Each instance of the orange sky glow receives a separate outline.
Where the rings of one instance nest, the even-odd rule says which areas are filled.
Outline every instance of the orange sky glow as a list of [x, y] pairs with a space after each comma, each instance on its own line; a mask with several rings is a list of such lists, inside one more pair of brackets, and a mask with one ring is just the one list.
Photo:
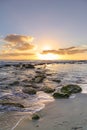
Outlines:
[[31, 36], [21, 35], [13, 34], [9, 34], [11, 35], [7, 35], [5, 38], [1, 39], [1, 42], [3, 42], [3, 44], [0, 49], [0, 59], [2, 60], [6, 59], [7, 60], [87, 60], [87, 45], [79, 46], [72, 46], [66, 47], [66, 48], [62, 46], [60, 49], [61, 43], [57, 43], [50, 40], [48, 40], [44, 39], [41, 43], [41, 41], [38, 43], [35, 42], [33, 37]]

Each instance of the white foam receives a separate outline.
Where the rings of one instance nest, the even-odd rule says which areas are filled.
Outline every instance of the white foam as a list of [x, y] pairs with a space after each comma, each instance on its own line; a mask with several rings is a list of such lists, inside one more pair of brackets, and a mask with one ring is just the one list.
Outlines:
[[76, 97], [76, 94], [73, 94], [69, 97], [72, 99]]
[[39, 102], [43, 103], [47, 102], [51, 102], [54, 101], [54, 98], [51, 96], [47, 94], [42, 91], [38, 91], [40, 92], [37, 92], [37, 98]]

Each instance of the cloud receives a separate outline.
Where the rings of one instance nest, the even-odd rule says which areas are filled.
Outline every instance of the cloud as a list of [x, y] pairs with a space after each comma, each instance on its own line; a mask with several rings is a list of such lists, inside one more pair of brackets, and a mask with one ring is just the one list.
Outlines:
[[0, 54], [0, 56], [6, 57], [7, 55], [7, 57], [10, 56], [35, 56], [37, 54], [33, 53], [4, 53]]
[[9, 50], [13, 50], [24, 51], [34, 49], [35, 46], [32, 44], [32, 42], [34, 38], [30, 36], [20, 35], [14, 34], [10, 34], [12, 35], [7, 35], [4, 39], [4, 40], [6, 43], [4, 46], [4, 48], [7, 48]]
[[11, 35], [7, 35], [4, 39], [9, 42], [15, 42], [13, 43], [20, 42], [32, 42], [32, 41], [34, 38], [30, 36], [19, 35], [15, 34], [9, 34]]
[[[22, 58], [27, 59], [25, 58], [30, 59], [36, 59], [38, 58], [37, 54], [39, 53], [39, 46], [37, 50], [36, 48], [36, 46], [37, 45], [33, 44], [33, 39], [35, 39], [31, 36], [21, 35], [13, 34], [9, 34], [11, 35], [8, 35], [4, 38], [0, 38], [0, 59], [24, 59]], [[48, 54], [50, 53], [58, 55], [64, 55], [65, 57], [70, 56], [76, 54], [81, 54], [87, 52], [87, 45], [82, 45], [80, 46], [71, 46], [67, 48], [60, 48], [56, 50], [43, 50], [41, 54]], [[74, 55], [73, 57], [75, 57]]]
[[6, 60], [27, 60], [32, 59], [30, 60], [35, 59], [37, 58], [37, 57], [36, 53], [21, 53], [23, 52], [19, 53], [13, 53], [15, 52], [11, 53], [1, 53], [0, 55], [0, 59], [4, 60], [8, 59]]
[[0, 43], [1, 43], [0, 48], [0, 59], [18, 59], [22, 58], [21, 59], [23, 58], [27, 59], [25, 58], [31, 59], [35, 58], [37, 54], [36, 50], [35, 46], [36, 47], [33, 43], [33, 39], [35, 39], [31, 36], [20, 35], [14, 34], [10, 34], [12, 35], [7, 35], [5, 38], [1, 39], [0, 40], [1, 40]]
[[74, 54], [83, 53], [87, 52], [87, 46], [85, 44], [84, 46], [80, 46], [76, 47], [74, 46], [67, 48], [63, 48], [56, 50], [43, 50], [42, 54], [46, 54], [51, 53], [61, 55], [73, 55]]

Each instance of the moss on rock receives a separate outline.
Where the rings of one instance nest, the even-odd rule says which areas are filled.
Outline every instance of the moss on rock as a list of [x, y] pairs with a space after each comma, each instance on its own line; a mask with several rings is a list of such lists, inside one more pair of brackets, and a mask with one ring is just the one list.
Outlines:
[[39, 115], [35, 113], [35, 114], [32, 115], [32, 120], [36, 120], [40, 119], [40, 116]]
[[43, 90], [45, 93], [51, 93], [55, 91], [55, 89], [50, 87], [44, 87]]
[[82, 91], [81, 87], [77, 85], [76, 85], [71, 84], [67, 85], [61, 88], [61, 92], [70, 94], [77, 93], [81, 92]]
[[53, 97], [56, 98], [69, 98], [70, 95], [68, 93], [56, 92], [54, 94], [53, 92]]

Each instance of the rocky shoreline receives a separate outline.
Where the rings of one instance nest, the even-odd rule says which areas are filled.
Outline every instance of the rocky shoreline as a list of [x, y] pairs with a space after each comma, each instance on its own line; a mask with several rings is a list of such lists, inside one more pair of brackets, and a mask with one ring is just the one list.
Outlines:
[[[69, 98], [71, 94], [78, 93], [82, 91], [81, 87], [75, 84], [67, 84], [66, 86], [62, 86], [61, 84], [61, 88], [50, 86], [48, 86], [44, 84], [44, 80], [48, 79], [47, 78], [47, 76], [49, 76], [46, 72], [46, 64], [42, 66], [44, 67], [35, 68], [35, 66], [31, 64], [18, 64], [20, 65], [15, 65], [16, 69], [19, 69], [21, 71], [32, 69], [33, 69], [35, 74], [34, 75], [34, 76], [28, 79], [23, 80], [19, 82], [20, 81], [16, 80], [13, 82], [8, 84], [5, 89], [8, 89], [10, 85], [12, 87], [13, 87], [21, 85], [22, 87], [21, 92], [25, 94], [33, 95], [37, 95], [35, 94], [39, 91], [42, 91], [49, 94], [51, 93], [51, 97], [52, 96], [55, 98], [59, 98], [57, 99], [64, 98]], [[0, 105], [4, 106], [13, 107], [11, 106], [16, 107], [20, 107], [22, 110], [22, 108], [26, 108], [26, 106], [25, 105], [20, 103], [20, 102], [11, 101], [10, 96], [8, 99], [8, 94], [6, 98], [6, 96], [1, 98], [0, 99]], [[56, 79], [51, 79], [52, 82], [56, 82], [56, 84], [60, 84], [62, 81], [59, 79], [54, 78]], [[7, 66], [7, 64], [3, 67], [10, 67], [9, 63]]]
[[[79, 65], [81, 64], [54, 64], [56, 63], [48, 64], [37, 64], [31, 63], [22, 63], [16, 66], [12, 64], [8, 66], [9, 65], [3, 66], [0, 70], [0, 113], [4, 113], [2, 118], [1, 116], [1, 122], [0, 127], [5, 129], [6, 130], [2, 124], [6, 121], [7, 121], [7, 126], [6, 127], [7, 129], [10, 122], [6, 120], [9, 120], [10, 120], [10, 113], [14, 113], [15, 111], [15, 116], [11, 116], [11, 119], [13, 122], [10, 126], [11, 129], [18, 120], [19, 123], [19, 121], [22, 116], [27, 118], [28, 115], [32, 115], [31, 116], [28, 122], [28, 123], [39, 122], [50, 115], [47, 114], [52, 114], [53, 118], [54, 121], [57, 113], [62, 112], [57, 110], [62, 109], [63, 115], [64, 111], [61, 107], [67, 108], [69, 112], [69, 107], [70, 101], [72, 102], [72, 106], [73, 108], [73, 103], [77, 102], [77, 97], [81, 93], [85, 92], [86, 94], [86, 88], [87, 84], [86, 80], [87, 74], [86, 70], [86, 66], [85, 64]], [[53, 104], [56, 110], [53, 109], [53, 107], [52, 108], [53, 110], [51, 112], [51, 105], [49, 108], [48, 105]], [[43, 118], [43, 113], [45, 109], [51, 113], [49, 113], [45, 111], [44, 115], [46, 112], [46, 117]], [[40, 128], [40, 123], [38, 127], [38, 125], [31, 129], [39, 128], [38, 129]], [[71, 128], [78, 127], [80, 126], [73, 125]], [[61, 129], [64, 125], [62, 122], [62, 126], [57, 128]], [[7, 113], [9, 113], [9, 118], [7, 119]], [[25, 123], [27, 128], [27, 125], [26, 123], [23, 119], [24, 125]], [[47, 123], [50, 125], [47, 129], [49, 129], [51, 124]], [[45, 130], [44, 125], [42, 129], [43, 130]], [[61, 106], [62, 103], [64, 103], [64, 106]], [[61, 118], [60, 114], [59, 113], [59, 118]], [[66, 122], [66, 119], [62, 120]], [[30, 130], [30, 125], [26, 130], [29, 128]], [[49, 118], [51, 117], [47, 118], [52, 122]], [[57, 106], [55, 103], [57, 103], [58, 102]], [[80, 100], [79, 96], [78, 100]], [[65, 103], [69, 102], [69, 104]], [[16, 121], [16, 117], [17, 115], [17, 119]], [[72, 109], [71, 106], [70, 109]], [[37, 112], [40, 111], [39, 113]], [[54, 113], [55, 110], [55, 115]]]

